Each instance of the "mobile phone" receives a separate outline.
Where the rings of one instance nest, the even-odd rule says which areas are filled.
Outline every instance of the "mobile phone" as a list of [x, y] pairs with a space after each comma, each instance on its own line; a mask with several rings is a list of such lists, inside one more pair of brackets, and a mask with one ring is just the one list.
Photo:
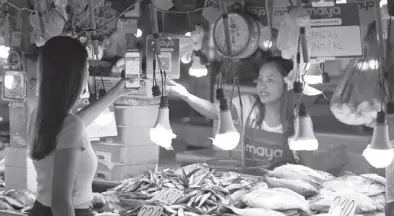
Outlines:
[[130, 50], [126, 52], [125, 57], [125, 77], [131, 79], [131, 81], [126, 82], [126, 88], [140, 88], [141, 82], [140, 84], [141, 76], [141, 61], [140, 52], [137, 50]]

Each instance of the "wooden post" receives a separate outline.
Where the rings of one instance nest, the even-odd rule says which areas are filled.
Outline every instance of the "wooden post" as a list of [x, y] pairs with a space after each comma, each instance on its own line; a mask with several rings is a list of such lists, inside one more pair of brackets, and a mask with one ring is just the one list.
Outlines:
[[[28, 111], [26, 102], [10, 102], [9, 106], [10, 120], [10, 145], [6, 150], [5, 173], [5, 180], [6, 190], [15, 189], [29, 189], [34, 192], [36, 188], [35, 171], [31, 161], [28, 155], [28, 148], [27, 143], [28, 139], [27, 134], [27, 127]], [[21, 51], [20, 53], [22, 60], [22, 65], [25, 65], [23, 61], [25, 60], [22, 56], [23, 53], [28, 50], [30, 43], [30, 13], [28, 12], [17, 11], [17, 13], [12, 13], [12, 19], [22, 19], [22, 29], [11, 29], [14, 33], [20, 31], [21, 39], [20, 44], [11, 38], [13, 49]], [[21, 8], [28, 8], [29, 0], [20, 0], [13, 2], [15, 5]], [[16, 34], [10, 34], [12, 38]], [[26, 68], [20, 68], [25, 71], [26, 71]]]

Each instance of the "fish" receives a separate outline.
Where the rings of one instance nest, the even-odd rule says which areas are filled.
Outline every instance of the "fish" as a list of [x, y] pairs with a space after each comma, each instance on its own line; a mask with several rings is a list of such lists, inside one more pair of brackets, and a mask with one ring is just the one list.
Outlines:
[[362, 216], [385, 216], [387, 215], [383, 212], [373, 212], [371, 213], [367, 213]]
[[280, 211], [296, 209], [300, 209], [309, 215], [312, 215], [309, 208], [308, 203], [305, 198], [299, 195], [297, 196], [290, 192], [286, 192], [282, 190], [264, 189], [266, 190], [253, 191], [249, 193], [242, 196], [242, 200], [248, 207], [253, 208], [262, 208]]
[[301, 195], [289, 189], [285, 188], [272, 188], [272, 190], [281, 192], [286, 193], [289, 195], [294, 196], [299, 199], [302, 200], [303, 200], [306, 198]]
[[323, 212], [328, 212], [330, 207], [337, 196], [342, 196], [349, 197], [354, 200], [357, 204], [356, 212], [357, 214], [361, 214], [371, 212], [380, 211], [384, 210], [384, 206], [376, 203], [369, 197], [366, 195], [361, 193], [355, 192], [345, 191], [347, 192], [336, 192], [329, 194], [328, 193], [323, 196], [321, 196], [309, 202], [309, 205], [311, 209], [316, 211]]
[[369, 173], [367, 174], [363, 174], [360, 176], [367, 178], [368, 178], [377, 182], [383, 185], [387, 185], [387, 182], [386, 178], [383, 177], [379, 175], [373, 173]]
[[[332, 214], [324, 213], [320, 213], [322, 214], [317, 214], [314, 216], [332, 216]], [[353, 216], [364, 216], [366, 215], [356, 214]]]
[[231, 201], [235, 203], [241, 200], [242, 196], [250, 192], [249, 190], [241, 189], [243, 190], [239, 190], [235, 192], [230, 195]]
[[330, 180], [335, 178], [335, 176], [330, 173], [320, 170], [314, 170], [317, 172], [322, 176], [325, 181]]
[[234, 212], [236, 214], [240, 216], [286, 216], [285, 214], [280, 212], [268, 209], [260, 208], [249, 208], [241, 209], [231, 206], [226, 207], [228, 208]]
[[16, 200], [13, 198], [6, 196], [0, 196], [0, 200], [9, 204], [10, 206], [14, 207], [14, 208], [19, 210], [24, 208], [25, 207], [22, 203], [17, 200]]
[[268, 189], [268, 187], [267, 183], [263, 181], [258, 181], [260, 182], [256, 182], [251, 188], [251, 192], [252, 191], [263, 189]]
[[373, 201], [381, 205], [385, 205], [386, 203], [387, 197], [386, 199], [386, 194], [384, 193], [380, 194], [379, 194], [371, 197]]
[[308, 197], [316, 195], [318, 193], [318, 189], [307, 182], [303, 180], [285, 179], [280, 179], [278, 178], [265, 176], [264, 178], [270, 188], [286, 188], [291, 190], [305, 197]]
[[106, 199], [105, 198], [102, 194], [98, 193], [93, 193], [93, 200], [91, 202], [92, 205], [95, 209], [104, 207], [106, 203]]
[[23, 189], [13, 189], [8, 191], [7, 191], [4, 195], [12, 198], [18, 201], [24, 205], [25, 206], [29, 206], [34, 204], [36, 198], [34, 194], [31, 191]]
[[[357, 214], [353, 215], [356, 216], [385, 216], [385, 213], [381, 212], [373, 212], [373, 213]], [[333, 216], [327, 213], [322, 213], [320, 214], [314, 215], [317, 216]]]
[[14, 210], [9, 204], [5, 202], [0, 200], [0, 210], [14, 211]]
[[298, 180], [302, 180], [306, 181], [310, 183], [319, 184], [324, 181], [324, 177], [321, 174], [314, 170], [310, 168], [301, 165], [287, 164], [275, 168], [275, 169], [271, 171], [267, 170], [265, 171], [268, 175], [269, 177], [273, 177], [287, 179]]
[[353, 190], [360, 193], [370, 196], [374, 196], [385, 192], [385, 186], [371, 179], [356, 175], [348, 173], [344, 175], [339, 177], [337, 177], [331, 180], [323, 182], [322, 185], [326, 189], [338, 192], [345, 191]]

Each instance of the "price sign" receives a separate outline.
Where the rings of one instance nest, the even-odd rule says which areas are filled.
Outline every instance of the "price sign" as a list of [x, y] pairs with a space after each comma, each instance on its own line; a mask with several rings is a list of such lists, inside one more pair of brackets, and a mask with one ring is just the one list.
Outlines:
[[144, 205], [139, 212], [137, 216], [160, 216], [162, 214], [163, 210], [163, 208], [158, 206], [156, 206]]
[[[311, 16], [310, 26], [312, 27], [306, 29], [306, 34], [309, 52], [312, 59], [348, 58], [351, 57], [362, 56], [363, 52], [362, 47], [362, 40], [360, 26], [360, 17], [358, 16], [359, 10], [356, 3], [349, 3], [345, 4], [338, 4], [332, 7], [317, 7], [305, 6], [305, 8]], [[348, 16], [348, 14], [354, 14], [354, 16]]]
[[156, 195], [154, 199], [162, 203], [164, 203], [170, 205], [176, 202], [179, 198], [183, 196], [183, 192], [177, 189], [173, 188], [169, 188], [169, 189], [162, 190], [158, 195]]
[[356, 210], [357, 204], [355, 200], [349, 197], [345, 196], [336, 196], [331, 206], [330, 205], [329, 215], [332, 216], [354, 216]]

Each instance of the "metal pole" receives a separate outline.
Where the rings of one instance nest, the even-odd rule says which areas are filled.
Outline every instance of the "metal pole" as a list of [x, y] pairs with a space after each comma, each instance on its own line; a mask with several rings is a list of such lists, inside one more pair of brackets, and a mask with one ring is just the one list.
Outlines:
[[[377, 35], [377, 42], [379, 51], [378, 59], [379, 57], [379, 71], [380, 73], [384, 73], [386, 68], [386, 49], [383, 36], [383, 24], [382, 17], [379, 5], [380, 5], [380, 0], [375, 0], [375, 16]], [[393, 166], [394, 164], [389, 165], [391, 166], [386, 167], [385, 172], [387, 180], [386, 189], [386, 195], [387, 199], [386, 208], [386, 212], [392, 212], [391, 208], [392, 204], [393, 200], [393, 195], [394, 190], [393, 185], [393, 175], [394, 173], [392, 171], [394, 167]], [[386, 214], [387, 215], [391, 215], [390, 213]]]

